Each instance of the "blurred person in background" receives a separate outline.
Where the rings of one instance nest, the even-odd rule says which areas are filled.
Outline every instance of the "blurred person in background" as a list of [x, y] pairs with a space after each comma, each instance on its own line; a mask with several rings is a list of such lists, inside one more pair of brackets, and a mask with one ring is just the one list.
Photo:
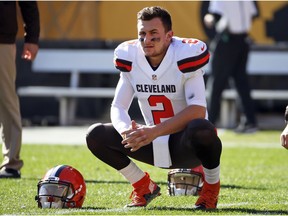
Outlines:
[[18, 96], [16, 92], [16, 43], [16, 37], [18, 29], [17, 18], [17, 4], [19, 5], [24, 23], [24, 44], [22, 54], [22, 58], [28, 61], [32, 61], [36, 57], [38, 50], [38, 43], [40, 31], [39, 11], [38, 10], [37, 2], [33, 1], [6, 1], [1, 1], [0, 4], [0, 126], [2, 130], [2, 137], [3, 143], [2, 145], [3, 161], [0, 167], [0, 178], [21, 178], [20, 170], [23, 166], [23, 160], [20, 159], [20, 153], [22, 141], [22, 129], [21, 116]]
[[283, 147], [287, 149], [288, 149], [288, 104], [286, 107], [285, 116], [284, 114], [286, 126], [282, 132], [280, 136], [280, 142]]
[[242, 118], [235, 132], [244, 133], [250, 133], [255, 132], [258, 130], [253, 101], [250, 94], [250, 86], [247, 73], [247, 63], [250, 45], [248, 34], [251, 27], [253, 18], [259, 15], [255, 2], [251, 1], [218, 1], [210, 1], [208, 11], [209, 13], [204, 16], [204, 24], [209, 28], [215, 27], [216, 35], [210, 45], [210, 49], [213, 54], [211, 69], [211, 73], [208, 78], [207, 85], [207, 89], [209, 93], [207, 103], [209, 119], [215, 125], [220, 115], [221, 97], [222, 93], [228, 83], [230, 78], [234, 80], [235, 87], [240, 97], [241, 106], [246, 118]]

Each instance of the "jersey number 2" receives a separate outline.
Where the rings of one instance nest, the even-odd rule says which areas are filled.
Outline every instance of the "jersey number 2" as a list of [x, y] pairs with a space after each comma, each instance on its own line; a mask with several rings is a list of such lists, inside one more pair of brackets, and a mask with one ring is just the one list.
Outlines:
[[164, 95], [153, 95], [148, 98], [149, 105], [152, 106], [150, 107], [157, 106], [157, 104], [162, 104], [163, 108], [162, 110], [152, 110], [152, 114], [154, 122], [155, 125], [161, 123], [161, 118], [169, 118], [174, 116], [174, 113], [172, 105], [170, 100]]

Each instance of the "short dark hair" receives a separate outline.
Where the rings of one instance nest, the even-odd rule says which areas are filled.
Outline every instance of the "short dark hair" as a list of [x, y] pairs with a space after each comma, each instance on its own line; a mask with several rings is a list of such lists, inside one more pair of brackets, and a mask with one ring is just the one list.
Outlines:
[[172, 24], [171, 17], [168, 11], [165, 9], [161, 7], [157, 6], [154, 6], [150, 7], [146, 7], [141, 10], [137, 13], [137, 19], [140, 20], [145, 21], [150, 20], [154, 18], [160, 18], [166, 31], [167, 32], [171, 30], [172, 30]]

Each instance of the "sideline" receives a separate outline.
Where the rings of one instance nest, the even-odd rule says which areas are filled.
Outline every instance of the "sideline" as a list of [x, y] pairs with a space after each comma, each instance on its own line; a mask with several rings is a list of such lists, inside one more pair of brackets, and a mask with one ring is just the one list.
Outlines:
[[[68, 145], [86, 145], [85, 137], [88, 129], [90, 125], [85, 125], [83, 126], [52, 126], [46, 127], [42, 126], [24, 127], [23, 126], [22, 141], [23, 144], [35, 144]], [[228, 142], [223, 143], [223, 147], [228, 148], [242, 147], [247, 148], [268, 148], [266, 149], [273, 148], [282, 148], [279, 143], [277, 138], [274, 143], [269, 142], [265, 143], [265, 142], [258, 143], [256, 139], [255, 142], [241, 143], [241, 145], [237, 142]], [[221, 137], [225, 132], [230, 130], [224, 129], [218, 129], [218, 135]], [[249, 136], [249, 134], [246, 135]], [[1, 133], [1, 128], [0, 131]], [[279, 134], [280, 136], [280, 131]]]
[[89, 126], [72, 126], [66, 127], [60, 126], [50, 127], [37, 126], [33, 127], [23, 127], [22, 140], [23, 145], [28, 144], [52, 144], [57, 145], [57, 144], [61, 145], [65, 144], [70, 145], [84, 145], [86, 144], [85, 139], [86, 133]]

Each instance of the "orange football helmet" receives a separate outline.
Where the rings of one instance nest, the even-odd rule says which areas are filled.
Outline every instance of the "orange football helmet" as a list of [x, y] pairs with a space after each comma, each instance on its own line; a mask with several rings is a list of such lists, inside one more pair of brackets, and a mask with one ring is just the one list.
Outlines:
[[37, 194], [35, 198], [38, 203], [38, 208], [81, 208], [85, 198], [86, 194], [86, 184], [83, 177], [80, 172], [76, 169], [70, 166], [66, 165], [59, 165], [50, 169], [45, 175], [37, 184], [38, 190]]

